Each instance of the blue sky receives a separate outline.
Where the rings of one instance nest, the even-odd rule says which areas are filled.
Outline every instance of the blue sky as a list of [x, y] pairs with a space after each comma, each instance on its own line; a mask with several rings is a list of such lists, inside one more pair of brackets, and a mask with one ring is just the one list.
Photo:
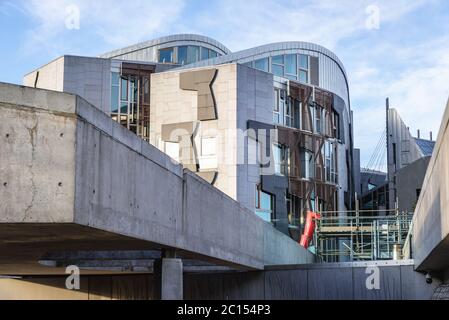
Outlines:
[[[414, 135], [418, 128], [426, 135], [428, 131], [433, 131], [435, 138], [449, 93], [449, 0], [404, 0], [376, 1], [330, 0], [240, 1], [165, 0], [162, 5], [160, 1], [146, 0], [129, 1], [99, 0], [0, 0], [0, 82], [21, 83], [23, 75], [41, 65], [63, 54], [73, 54], [91, 56], [134, 43], [173, 33], [197, 33], [207, 35], [220, 41], [233, 51], [272, 42], [295, 40], [315, 42], [324, 46], [335, 52], [345, 65], [349, 77], [352, 107], [355, 120], [355, 146], [362, 148], [362, 166], [367, 163], [384, 128], [384, 97], [390, 97], [392, 107], [397, 108]], [[80, 29], [70, 29], [66, 27], [67, 14], [66, 8], [74, 4], [80, 11]], [[367, 28], [367, 19], [371, 22], [373, 6], [379, 10], [379, 28]]]

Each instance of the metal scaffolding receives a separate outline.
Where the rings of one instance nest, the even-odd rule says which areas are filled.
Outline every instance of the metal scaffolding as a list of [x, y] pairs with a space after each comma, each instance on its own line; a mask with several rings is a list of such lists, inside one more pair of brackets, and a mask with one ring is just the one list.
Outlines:
[[324, 262], [366, 261], [373, 260], [398, 260], [402, 259], [402, 249], [406, 240], [410, 227], [412, 219], [412, 213], [399, 212], [396, 210], [383, 210], [382, 212], [367, 210], [361, 210], [359, 211], [333, 212], [321, 212], [321, 218], [316, 221], [315, 240], [314, 238], [317, 256]]

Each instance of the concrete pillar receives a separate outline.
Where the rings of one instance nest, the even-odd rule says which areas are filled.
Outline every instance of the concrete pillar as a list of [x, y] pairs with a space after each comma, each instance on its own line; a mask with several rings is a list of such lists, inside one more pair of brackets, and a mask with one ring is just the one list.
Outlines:
[[154, 262], [155, 299], [166, 300], [183, 300], [183, 268], [182, 259], [176, 258], [176, 255], [171, 253], [163, 254], [163, 258]]

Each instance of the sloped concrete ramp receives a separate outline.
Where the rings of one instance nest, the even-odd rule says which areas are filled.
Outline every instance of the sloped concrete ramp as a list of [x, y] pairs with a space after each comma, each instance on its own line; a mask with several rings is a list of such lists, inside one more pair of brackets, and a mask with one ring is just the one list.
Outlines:
[[115, 122], [108, 116], [78, 96], [0, 83], [0, 274], [27, 274], [34, 265], [36, 273], [48, 273], [36, 262], [48, 252], [75, 250], [148, 250], [175, 249], [183, 256], [249, 270], [263, 269], [265, 265], [312, 263], [314, 256], [248, 210], [194, 174], [175, 163], [166, 155]]

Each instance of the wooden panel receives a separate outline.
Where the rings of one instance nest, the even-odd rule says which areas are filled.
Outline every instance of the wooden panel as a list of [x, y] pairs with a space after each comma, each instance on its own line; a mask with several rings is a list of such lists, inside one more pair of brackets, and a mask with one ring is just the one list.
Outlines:
[[224, 300], [264, 300], [264, 276], [262, 272], [246, 272], [244, 273], [232, 273], [223, 275]]
[[117, 300], [150, 300], [150, 286], [153, 287], [151, 281], [150, 277], [143, 275], [137, 276], [118, 276], [112, 278], [112, 299]]
[[265, 271], [265, 299], [270, 300], [305, 300], [308, 298], [307, 289], [307, 270], [282, 270], [278, 271]]
[[308, 272], [308, 289], [309, 299], [314, 300], [332, 300], [353, 299], [353, 289], [352, 268], [336, 268], [324, 269], [320, 268], [318, 269], [310, 269]]
[[90, 276], [89, 279], [89, 300], [111, 300], [112, 296], [112, 280], [111, 276]]
[[196, 274], [188, 274], [184, 276], [184, 300], [224, 300], [223, 283], [223, 274], [210, 274], [206, 275]]

